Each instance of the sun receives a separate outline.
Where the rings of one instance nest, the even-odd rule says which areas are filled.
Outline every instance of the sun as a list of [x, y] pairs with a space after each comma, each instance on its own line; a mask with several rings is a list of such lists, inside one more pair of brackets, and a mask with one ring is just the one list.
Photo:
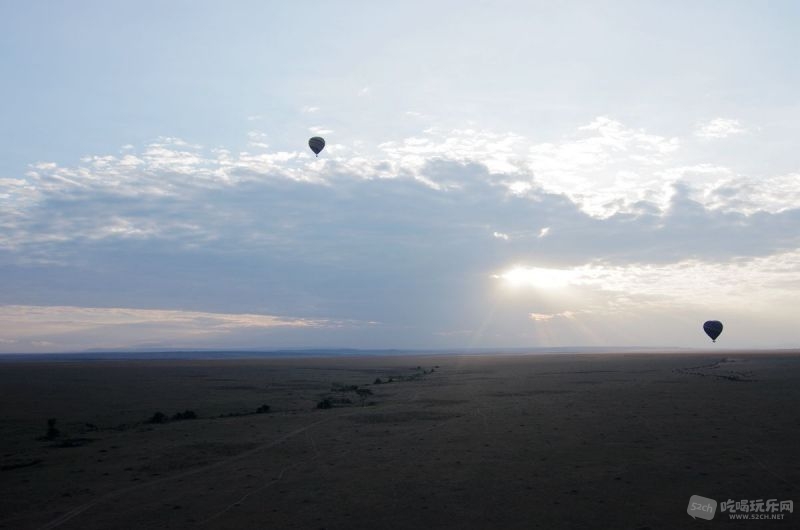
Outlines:
[[502, 280], [507, 285], [514, 288], [532, 288], [546, 290], [562, 289], [573, 283], [577, 278], [577, 273], [571, 270], [531, 267], [516, 266], [503, 273], [492, 276]]

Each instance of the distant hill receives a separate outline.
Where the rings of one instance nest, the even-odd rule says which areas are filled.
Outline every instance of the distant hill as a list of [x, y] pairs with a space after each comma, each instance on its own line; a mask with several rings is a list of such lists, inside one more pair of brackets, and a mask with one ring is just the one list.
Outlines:
[[599, 353], [665, 352], [692, 351], [688, 348], [621, 347], [541, 347], [537, 348], [483, 348], [461, 349], [423, 349], [413, 350], [391, 349], [358, 349], [350, 348], [328, 349], [320, 348], [300, 349], [252, 350], [176, 350], [94, 351], [55, 353], [0, 354], [0, 361], [93, 361], [124, 360], [206, 360], [309, 357], [371, 356], [418, 355], [475, 355], [498, 354], [515, 355], [538, 354], [585, 353]]

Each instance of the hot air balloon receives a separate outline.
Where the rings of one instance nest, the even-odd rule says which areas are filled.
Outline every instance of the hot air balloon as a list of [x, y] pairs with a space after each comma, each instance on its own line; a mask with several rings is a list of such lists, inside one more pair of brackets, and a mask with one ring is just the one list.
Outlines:
[[703, 324], [703, 328], [705, 332], [712, 340], [712, 342], [716, 342], [717, 337], [720, 335], [723, 329], [723, 324], [719, 321], [712, 320], [714, 321], [708, 321]]
[[325, 140], [321, 137], [311, 137], [308, 143], [310, 148], [315, 154], [317, 156], [324, 149], [325, 145]]

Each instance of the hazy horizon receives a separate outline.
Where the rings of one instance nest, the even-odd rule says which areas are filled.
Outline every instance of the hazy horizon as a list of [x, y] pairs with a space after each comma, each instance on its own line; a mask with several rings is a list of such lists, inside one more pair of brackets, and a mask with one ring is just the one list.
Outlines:
[[[366, 4], [362, 2], [295, 4], [272, 2], [100, 2], [0, 4], [1, 139], [0, 167], [0, 353], [98, 350], [347, 348], [420, 350], [584, 347], [703, 348], [713, 346], [701, 327], [706, 319], [724, 322], [719, 348], [797, 348], [796, 301], [800, 291], [800, 106], [797, 95], [800, 5], [793, 2], [752, 3], [542, 2]], [[307, 147], [309, 136], [324, 136], [328, 145], [317, 159]]]

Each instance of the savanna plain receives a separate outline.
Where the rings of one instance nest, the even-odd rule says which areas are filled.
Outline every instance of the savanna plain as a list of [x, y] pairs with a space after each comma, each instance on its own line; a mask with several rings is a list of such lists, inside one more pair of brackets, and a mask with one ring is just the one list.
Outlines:
[[720, 513], [712, 521], [694, 520], [687, 514], [688, 498], [800, 500], [800, 351], [752, 352], [715, 350], [701, 353], [368, 356], [202, 360], [0, 361], [0, 529], [216, 528], [225, 529], [484, 528], [776, 528], [800, 527], [800, 513], [787, 513], [783, 521], [735, 521]]

